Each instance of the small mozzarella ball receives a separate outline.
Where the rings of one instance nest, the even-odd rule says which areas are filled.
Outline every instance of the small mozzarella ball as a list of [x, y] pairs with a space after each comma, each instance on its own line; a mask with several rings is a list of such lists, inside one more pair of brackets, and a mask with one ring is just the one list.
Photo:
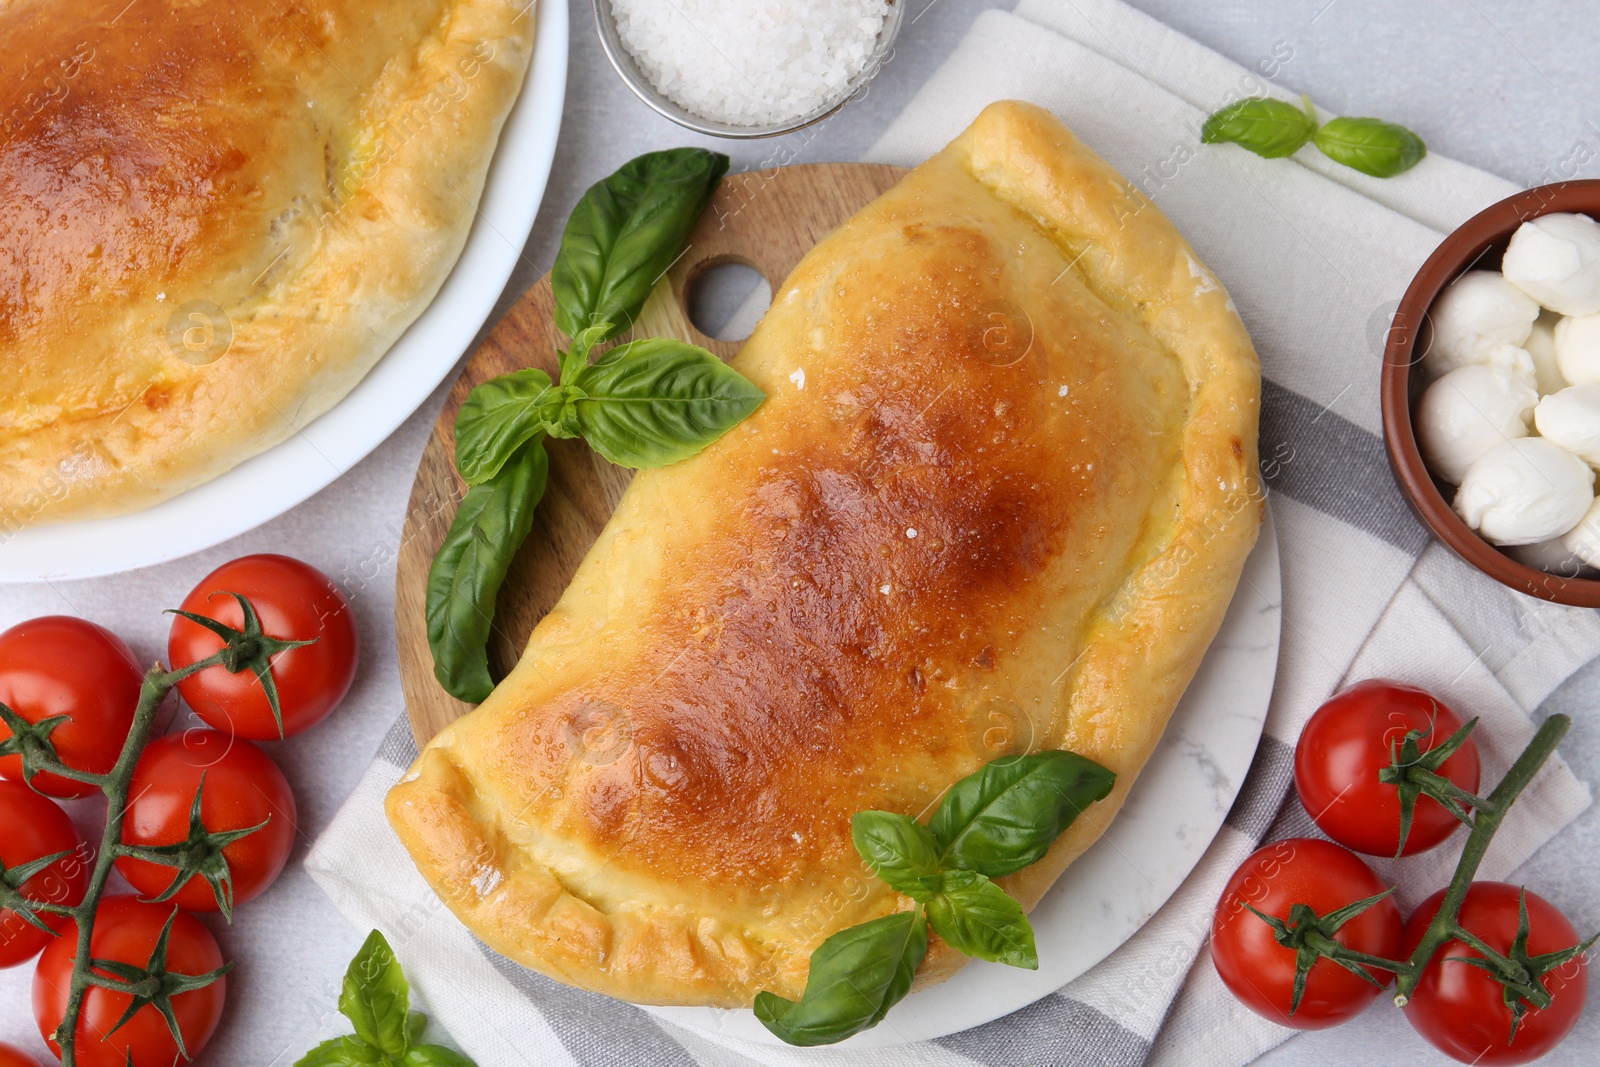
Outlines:
[[1600, 314], [1564, 318], [1554, 327], [1553, 338], [1558, 367], [1564, 379], [1572, 385], [1600, 383]]
[[[1528, 566], [1565, 577], [1576, 577], [1584, 567], [1583, 561], [1571, 550], [1567, 548], [1562, 539], [1553, 539], [1522, 546], [1508, 546], [1505, 551], [1509, 556]], [[1583, 528], [1584, 523], [1580, 523], [1568, 536]]]
[[1429, 311], [1433, 326], [1433, 341], [1423, 360], [1436, 378], [1459, 366], [1485, 361], [1489, 349], [1499, 344], [1521, 345], [1527, 340], [1539, 311], [1538, 303], [1509, 283], [1499, 272], [1476, 270], [1465, 273], [1444, 289]]
[[1569, 384], [1562, 376], [1556, 356], [1554, 342], [1554, 329], [1562, 316], [1544, 310], [1535, 322], [1529, 336], [1522, 347], [1530, 354], [1536, 373], [1536, 386], [1541, 396], [1558, 392]]
[[1535, 410], [1535, 423], [1540, 434], [1555, 444], [1593, 465], [1600, 465], [1600, 385], [1581, 385], [1571, 387], [1541, 399]]
[[1526, 437], [1497, 444], [1468, 469], [1452, 505], [1465, 522], [1496, 546], [1532, 544], [1565, 534], [1581, 521], [1593, 502], [1594, 473], [1583, 461], [1550, 442], [1538, 437]]
[[1596, 500], [1580, 522], [1561, 539], [1562, 546], [1573, 555], [1592, 566], [1600, 566], [1600, 500]]
[[1568, 213], [1556, 213], [1524, 222], [1513, 235], [1502, 261], [1502, 271], [1507, 280], [1546, 308], [1565, 315], [1587, 315], [1600, 313], [1600, 225], [1588, 216]]
[[[1533, 367], [1527, 352], [1505, 345], [1495, 364], [1472, 364], [1450, 371], [1431, 385], [1423, 395], [1416, 412], [1417, 438], [1424, 457], [1431, 469], [1448, 483], [1459, 485], [1470, 466], [1497, 444], [1529, 434], [1527, 420], [1539, 398], [1532, 385]], [[1520, 362], [1514, 361], [1507, 353], [1520, 355]]]

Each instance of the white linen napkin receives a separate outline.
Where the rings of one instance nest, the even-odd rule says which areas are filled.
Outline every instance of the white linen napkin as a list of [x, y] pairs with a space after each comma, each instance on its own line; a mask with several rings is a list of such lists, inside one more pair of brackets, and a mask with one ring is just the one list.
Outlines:
[[[1382, 451], [1377, 395], [1381, 340], [1399, 295], [1444, 232], [1517, 187], [1436, 154], [1395, 180], [1372, 180], [1305, 151], [1289, 160], [1262, 160], [1232, 146], [1198, 145], [1203, 116], [1239, 95], [1288, 95], [1272, 79], [1292, 80], [1293, 50], [1285, 45], [1246, 70], [1115, 0], [1024, 0], [1014, 14], [987, 12], [871, 152], [873, 160], [914, 165], [941, 147], [992, 100], [1015, 96], [1047, 106], [1160, 205], [1228, 287], [1258, 347], [1264, 367], [1262, 458], [1283, 556], [1283, 636], [1279, 670], [1265, 735], [1228, 823], [1175, 897], [1122, 949], [1054, 995], [1001, 1020], [935, 1041], [878, 1050], [788, 1050], [682, 1029], [626, 1004], [563, 987], [506, 961], [479, 944], [427, 890], [382, 818], [382, 797], [416, 753], [403, 714], [352, 796], [307, 860], [314, 876], [352, 922], [385, 930], [434, 1016], [480, 1064], [781, 1065], [1162, 1064], [1237, 1067], [1292, 1035], [1241, 1008], [1221, 987], [1204, 949], [1211, 909], [1233, 867], [1265, 837], [1310, 832], [1310, 824], [1289, 793], [1293, 741], [1310, 712], [1344, 682], [1385, 674], [1430, 687], [1463, 713], [1479, 715], [1485, 782], [1496, 781], [1535, 729], [1528, 714], [1575, 669], [1600, 652], [1600, 617], [1511, 594], [1431, 544], [1397, 494]], [[1504, 877], [1589, 804], [1589, 792], [1557, 758], [1525, 794], [1483, 865], [1483, 877]], [[1408, 907], [1445, 881], [1455, 852], [1448, 846], [1395, 869], [1379, 864]]]

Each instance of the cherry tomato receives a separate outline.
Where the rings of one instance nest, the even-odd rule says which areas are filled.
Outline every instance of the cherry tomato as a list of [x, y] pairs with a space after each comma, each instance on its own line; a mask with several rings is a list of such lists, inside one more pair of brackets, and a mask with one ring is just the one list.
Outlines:
[[[1296, 966], [1295, 951], [1276, 942], [1272, 928], [1245, 905], [1289, 923], [1292, 904], [1305, 903], [1320, 917], [1384, 891], [1386, 887], [1362, 860], [1342, 847], [1320, 839], [1288, 839], [1265, 846], [1248, 857], [1231, 878], [1215, 910], [1210, 951], [1219, 976], [1234, 995], [1255, 1012], [1279, 1024], [1307, 1031], [1335, 1026], [1357, 1015], [1382, 991], [1328, 959], [1318, 959], [1311, 968], [1299, 1007], [1290, 1015]], [[1397, 906], [1389, 896], [1349, 920], [1332, 937], [1351, 950], [1399, 960], [1403, 925]], [[1369, 972], [1386, 987], [1394, 976], [1377, 969]]]
[[[146, 1004], [114, 1033], [110, 1033], [132, 1002], [131, 995], [92, 986], [85, 996], [75, 1035], [78, 1067], [126, 1067], [130, 1053], [133, 1067], [171, 1067], [182, 1062], [176, 1043], [156, 1005]], [[145, 967], [150, 963], [162, 929], [176, 909], [171, 905], [148, 904], [127, 896], [104, 897], [98, 909], [91, 942], [92, 958]], [[77, 925], [69, 923], [62, 936], [49, 945], [40, 959], [33, 983], [33, 1011], [41, 1034], [58, 1058], [61, 1048], [51, 1037], [64, 1019], [77, 945]], [[196, 1057], [212, 1036], [220, 1020], [225, 1000], [226, 978], [219, 978], [214, 984], [172, 996], [171, 1004], [191, 1060]], [[169, 972], [200, 976], [223, 966], [222, 954], [210, 932], [192, 915], [179, 911], [171, 929], [166, 968]]]
[[[1346, 688], [1321, 706], [1302, 731], [1295, 753], [1295, 786], [1303, 805], [1321, 831], [1356, 852], [1394, 857], [1399, 845], [1401, 807], [1398, 787], [1378, 781], [1378, 773], [1391, 764], [1390, 748], [1414, 730], [1427, 732], [1417, 745], [1425, 753], [1449, 737], [1464, 724], [1454, 711], [1422, 689], [1383, 679], [1370, 679]], [[1416, 802], [1412, 825], [1402, 854], [1408, 855], [1431, 849], [1446, 840], [1461, 823], [1435, 799], [1422, 794]], [[1437, 771], [1466, 792], [1477, 792], [1481, 766], [1475, 742], [1470, 737]]]
[[[21, 623], [0, 634], [0, 701], [31, 723], [55, 716], [70, 716], [49, 735], [62, 762], [76, 770], [100, 774], [110, 771], [120, 754], [137, 708], [143, 673], [129, 647], [112, 632], [89, 621], [65, 616], [47, 616]], [[65, 798], [87, 797], [98, 792], [97, 788], [41, 770], [32, 784], [49, 795]], [[21, 755], [0, 756], [0, 777], [21, 781], [23, 774]], [[0, 742], [11, 737], [11, 731], [0, 723]]]
[[[1407, 1020], [1431, 1045], [1460, 1062], [1484, 1065], [1523, 1064], [1544, 1056], [1562, 1041], [1577, 1023], [1586, 1002], [1586, 958], [1581, 954], [1544, 975], [1543, 983], [1554, 999], [1548, 1008], [1529, 1008], [1511, 1037], [1512, 1013], [1504, 1003], [1503, 988], [1487, 971], [1450, 957], [1483, 958], [1478, 951], [1459, 940], [1449, 940], [1436, 951], [1404, 1010]], [[1470, 886], [1459, 914], [1460, 924], [1498, 952], [1510, 952], [1519, 926], [1519, 887], [1499, 882], [1475, 882]], [[1529, 957], [1569, 949], [1583, 940], [1556, 906], [1530, 892], [1525, 895], [1530, 926], [1526, 948]], [[1423, 902], [1405, 926], [1405, 954], [1416, 947], [1446, 894], [1443, 889]]]
[[[296, 806], [289, 784], [276, 764], [253, 744], [216, 731], [195, 729], [153, 741], [147, 746], [135, 770], [121, 838], [124, 844], [152, 846], [175, 844], [189, 838], [191, 805], [203, 782], [202, 821], [207, 831], [218, 833], [247, 829], [266, 822], [260, 829], [223, 848], [236, 905], [257, 897], [278, 878], [292, 849], [296, 831]], [[155, 897], [169, 888], [179, 872], [174, 868], [126, 856], [116, 859], [116, 869], [144, 897]], [[213, 888], [205, 878], [195, 875], [170, 900], [191, 911], [219, 911]]]
[[[90, 867], [88, 850], [65, 812], [58, 805], [19, 782], [0, 780], [0, 862], [8, 871], [61, 851], [70, 853], [32, 876], [20, 889], [31, 900], [74, 907], [84, 898]], [[0, 909], [0, 968], [11, 967], [35, 957], [53, 938], [12, 911]], [[41, 913], [38, 917], [58, 932], [67, 922], [65, 917]]]
[[[287, 556], [264, 554], [243, 557], [221, 566], [203, 579], [182, 603], [183, 610], [209, 617], [236, 629], [244, 625], [243, 611], [231, 592], [251, 600], [266, 636], [283, 640], [316, 640], [311, 644], [281, 652], [272, 658], [271, 671], [279, 694], [283, 727], [281, 735], [262, 685], [250, 670], [235, 674], [219, 665], [205, 669], [178, 683], [183, 699], [211, 727], [251, 740], [273, 740], [301, 733], [324, 719], [344, 697], [355, 676], [359, 643], [352, 608], [331, 580], [317, 569]], [[223, 638], [192, 621], [176, 615], [169, 636], [169, 663], [179, 670], [211, 655], [224, 646]]]
[[34, 1058], [15, 1046], [5, 1043], [0, 1043], [0, 1067], [39, 1067], [38, 1063]]

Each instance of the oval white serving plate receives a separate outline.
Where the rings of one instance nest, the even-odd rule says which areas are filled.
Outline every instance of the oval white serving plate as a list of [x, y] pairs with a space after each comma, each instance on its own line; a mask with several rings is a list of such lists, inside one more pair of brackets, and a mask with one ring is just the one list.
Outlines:
[[489, 171], [478, 214], [460, 258], [434, 300], [355, 389], [330, 410], [294, 436], [215, 479], [149, 509], [130, 515], [25, 528], [0, 544], [0, 582], [87, 578], [138, 568], [191, 554], [239, 535], [283, 513], [332, 483], [379, 445], [419, 407], [456, 364], [488, 316], [521, 255], [541, 201], [553, 161], [565, 95], [568, 54], [568, 9], [562, 0], [543, 0], [531, 14], [537, 22], [534, 52], [522, 93], [507, 119]]
[[[1040, 963], [1034, 972], [974, 960], [946, 982], [905, 998], [879, 1026], [837, 1045], [838, 1049], [883, 1047], [939, 1038], [999, 1019], [1061, 989], [1121, 946], [1175, 893], [1219, 832], [1249, 770], [1264, 724], [1277, 668], [1281, 618], [1280, 558], [1270, 511], [1226, 618], [1158, 746], [1107, 833], [1064, 873], [1031, 914]], [[651, 1006], [644, 1010], [674, 1023], [722, 1036], [773, 1045], [780, 1044], [748, 1010]]]

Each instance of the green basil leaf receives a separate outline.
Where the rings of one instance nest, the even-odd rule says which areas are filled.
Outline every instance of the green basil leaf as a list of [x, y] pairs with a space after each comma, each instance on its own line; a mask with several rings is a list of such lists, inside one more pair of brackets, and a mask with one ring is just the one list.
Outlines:
[[1031, 970], [1037, 970], [1038, 962], [1033, 931], [1020, 903], [983, 875], [970, 871], [951, 871], [945, 877], [942, 891], [929, 900], [927, 912], [931, 928], [951, 947], [969, 956]]
[[428, 1017], [420, 1011], [411, 1011], [408, 1021], [408, 1039], [413, 1044], [417, 1043], [425, 1032], [428, 1024]]
[[1335, 161], [1371, 176], [1385, 178], [1400, 174], [1414, 166], [1426, 155], [1426, 147], [1421, 138], [1403, 126], [1372, 118], [1341, 118], [1331, 120], [1316, 131], [1313, 140], [1318, 149]]
[[493, 689], [487, 658], [487, 645], [496, 606], [496, 597], [511, 562], [532, 527], [535, 509], [546, 488], [549, 463], [542, 440], [537, 438], [518, 449], [494, 478], [467, 491], [431, 567], [427, 584], [425, 613], [436, 678], [447, 691], [461, 700], [480, 703]]
[[405, 1067], [476, 1067], [475, 1062], [462, 1054], [446, 1047], [437, 1045], [422, 1045], [411, 1048], [400, 1062]]
[[892, 888], [920, 902], [928, 901], [941, 885], [938, 856], [933, 836], [926, 827], [901, 814], [869, 810], [856, 813], [851, 822], [852, 839], [857, 850], [875, 874]]
[[928, 947], [927, 922], [919, 909], [866, 922], [831, 935], [812, 955], [805, 992], [799, 1001], [791, 1001], [763, 990], [753, 1003], [756, 1016], [768, 1029], [786, 1043], [800, 1047], [836, 1043], [875, 1025], [905, 996]]
[[1030, 755], [1000, 757], [955, 784], [944, 797], [929, 823], [944, 866], [975, 871], [994, 879], [1018, 871], [1037, 861], [1084, 808], [1108, 795], [1114, 783], [1115, 773], [1073, 752], [1049, 751]]
[[627, 468], [662, 467], [692, 456], [748, 416], [764, 400], [764, 393], [708, 350], [669, 338], [648, 338], [619, 345], [582, 370], [572, 385], [584, 395], [576, 401], [577, 424], [585, 440], [608, 459]]
[[493, 477], [516, 450], [539, 433], [547, 420], [546, 408], [555, 389], [550, 378], [542, 369], [530, 368], [491, 379], [473, 389], [460, 409], [455, 424], [457, 469], [469, 485], [479, 485]]
[[653, 286], [681, 252], [688, 235], [729, 166], [728, 156], [693, 147], [642, 154], [589, 189], [569, 216], [552, 272], [555, 324], [574, 339], [585, 328], [604, 322], [613, 324], [602, 341], [630, 329]]
[[384, 1054], [377, 1048], [353, 1037], [339, 1037], [321, 1043], [295, 1062], [294, 1067], [368, 1067], [385, 1064]]
[[379, 931], [373, 930], [349, 966], [338, 1001], [338, 1008], [351, 1022], [359, 1038], [383, 1053], [397, 1055], [404, 1053], [408, 1045], [409, 986], [389, 944]]
[[1201, 140], [1205, 143], [1232, 142], [1268, 159], [1291, 155], [1309, 140], [1316, 129], [1316, 121], [1309, 111], [1283, 101], [1271, 98], [1251, 98], [1238, 101], [1215, 112], [1206, 119], [1202, 127]]

